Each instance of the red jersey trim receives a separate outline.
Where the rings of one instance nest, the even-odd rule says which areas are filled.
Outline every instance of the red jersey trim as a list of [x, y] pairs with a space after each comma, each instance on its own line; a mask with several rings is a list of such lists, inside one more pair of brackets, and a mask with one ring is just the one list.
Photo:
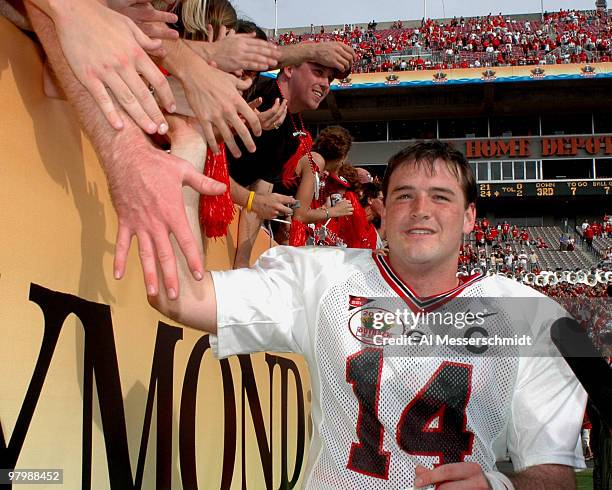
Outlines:
[[383, 278], [389, 285], [406, 303], [412, 311], [431, 311], [443, 305], [455, 297], [462, 291], [469, 286], [480, 280], [484, 277], [481, 273], [471, 276], [464, 280], [460, 279], [459, 285], [451, 290], [437, 295], [421, 298], [406, 284], [405, 284], [392, 268], [386, 256], [373, 254], [373, 258]]

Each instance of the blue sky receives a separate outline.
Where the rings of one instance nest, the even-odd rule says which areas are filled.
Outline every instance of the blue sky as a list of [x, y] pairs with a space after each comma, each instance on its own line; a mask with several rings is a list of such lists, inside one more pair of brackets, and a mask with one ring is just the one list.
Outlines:
[[[322, 24], [365, 23], [373, 19], [380, 22], [391, 21], [399, 19], [419, 19], [423, 17], [424, 5], [423, 0], [341, 0], [278, 0], [278, 28], [301, 26], [308, 26], [312, 23], [318, 26]], [[490, 12], [506, 14], [540, 12], [541, 5], [540, 0], [505, 0], [494, 2], [479, 0], [428, 0], [427, 5], [427, 16], [433, 18], [460, 16], [486, 15]], [[274, 0], [233, 0], [232, 2], [238, 11], [239, 15], [248, 17], [264, 28], [273, 28], [275, 23], [275, 15]], [[595, 0], [543, 0], [544, 10], [552, 11], [562, 9], [595, 9]]]

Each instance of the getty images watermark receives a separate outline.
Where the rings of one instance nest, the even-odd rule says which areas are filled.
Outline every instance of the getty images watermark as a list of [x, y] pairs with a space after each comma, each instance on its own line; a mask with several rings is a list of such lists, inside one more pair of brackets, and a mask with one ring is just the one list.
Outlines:
[[[371, 325], [372, 330], [381, 332], [372, 336], [372, 343], [377, 346], [470, 346], [474, 347], [493, 346], [515, 347], [520, 346], [531, 346], [533, 341], [532, 336], [525, 334], [515, 334], [511, 336], [494, 334], [490, 336], [484, 329], [475, 327], [483, 327], [487, 317], [493, 316], [486, 310], [479, 312], [431, 312], [419, 311], [415, 312], [407, 309], [396, 309], [395, 312], [387, 311], [371, 311], [372, 320]], [[473, 335], [460, 337], [448, 334], [424, 334], [418, 328], [427, 327], [432, 325], [454, 327], [461, 330], [465, 329]], [[388, 335], [389, 326], [403, 324], [411, 332], [397, 335]]]
[[603, 351], [612, 349], [602, 332], [607, 332], [611, 318], [612, 304], [608, 299], [602, 301], [573, 299], [572, 308], [564, 307], [549, 298], [537, 295], [530, 297], [461, 297], [448, 298], [374, 297], [348, 296], [346, 327], [354, 338], [364, 345], [385, 349], [385, 355], [419, 357], [458, 355], [463, 356], [545, 357], [555, 356], [586, 357], [599, 357]]

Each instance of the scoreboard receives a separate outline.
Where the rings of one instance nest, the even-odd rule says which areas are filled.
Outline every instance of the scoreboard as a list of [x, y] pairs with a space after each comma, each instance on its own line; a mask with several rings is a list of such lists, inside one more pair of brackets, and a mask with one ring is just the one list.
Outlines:
[[484, 183], [478, 184], [478, 197], [484, 199], [492, 199], [506, 197], [536, 197], [541, 198], [560, 197], [589, 196], [591, 197], [612, 195], [612, 180], [583, 181], [579, 180], [573, 181], [549, 181], [527, 182], [489, 183]]

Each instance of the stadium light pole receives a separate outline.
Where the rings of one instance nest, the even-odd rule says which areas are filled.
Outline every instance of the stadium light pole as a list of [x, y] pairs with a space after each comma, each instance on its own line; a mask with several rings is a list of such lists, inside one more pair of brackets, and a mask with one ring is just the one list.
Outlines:
[[277, 37], [278, 25], [278, 10], [277, 3], [278, 5], [278, 0], [274, 0], [275, 8], [275, 20], [274, 37]]
[[543, 23], [544, 19], [544, 15], [543, 0], [540, 0], [541, 6], [541, 20]]
[[427, 15], [426, 0], [423, 0], [423, 4], [424, 12], [423, 16], [425, 21], [427, 20]]

